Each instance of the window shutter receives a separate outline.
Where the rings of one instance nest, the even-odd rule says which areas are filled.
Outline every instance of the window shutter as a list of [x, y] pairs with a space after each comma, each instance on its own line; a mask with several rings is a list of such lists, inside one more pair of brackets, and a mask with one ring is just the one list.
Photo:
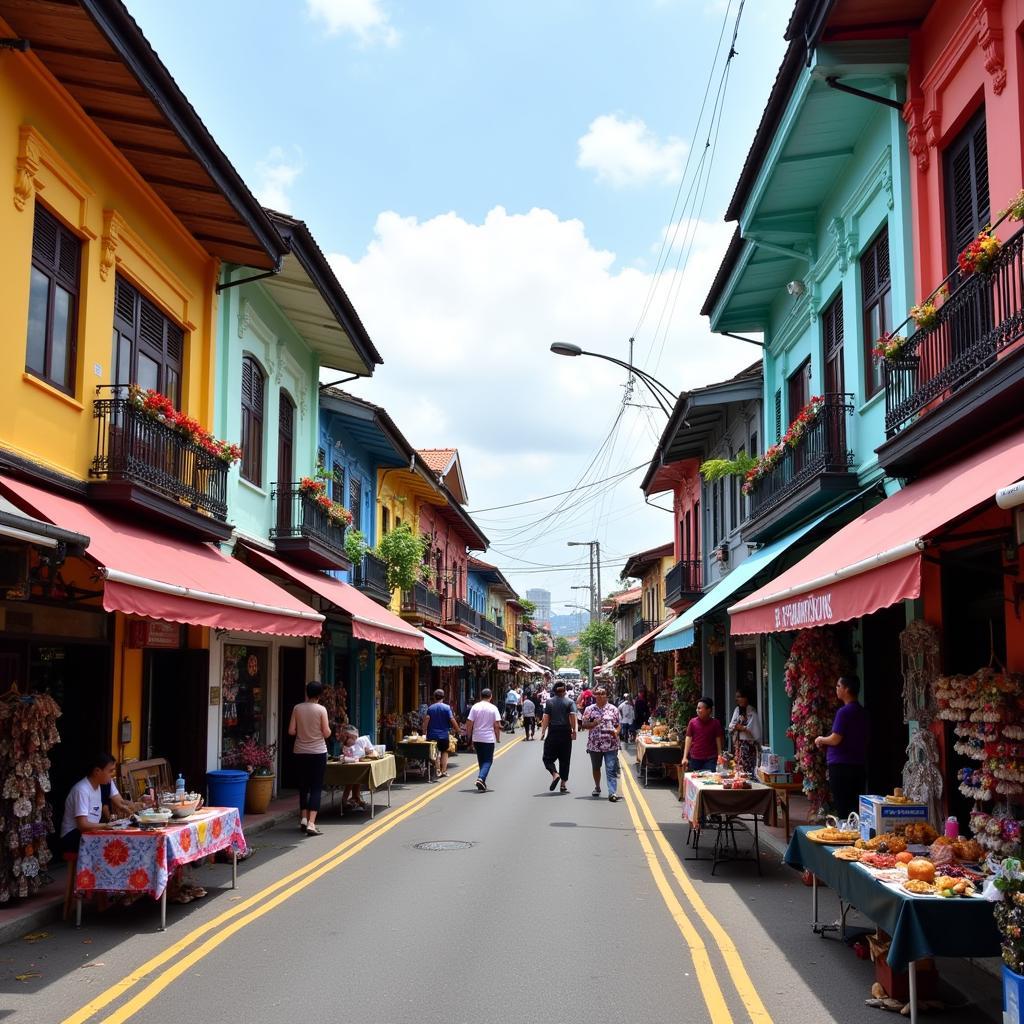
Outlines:
[[[829, 355], [842, 347], [844, 338], [843, 327], [842, 302], [842, 294], [841, 291], [826, 310], [823, 317], [824, 327], [825, 353]], [[791, 410], [791, 415], [795, 415], [796, 410]]]
[[967, 245], [988, 222], [990, 210], [987, 151], [987, 129], [984, 108], [965, 128], [948, 148], [945, 155], [947, 227], [951, 249], [951, 261]]
[[293, 437], [294, 427], [294, 406], [287, 394], [283, 390], [280, 395], [279, 428], [280, 433], [290, 440]]
[[134, 334], [136, 301], [138, 297], [137, 291], [122, 278], [119, 275], [116, 279], [115, 292], [115, 319], [119, 321]]
[[56, 270], [58, 242], [58, 223], [52, 215], [37, 203], [35, 209], [32, 250], [33, 258], [42, 263], [48, 268]]

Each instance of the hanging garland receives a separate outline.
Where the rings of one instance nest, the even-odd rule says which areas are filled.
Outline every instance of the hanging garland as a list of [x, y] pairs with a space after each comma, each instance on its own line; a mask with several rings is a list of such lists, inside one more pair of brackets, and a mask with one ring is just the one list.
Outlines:
[[792, 698], [791, 725], [786, 733], [795, 744], [797, 766], [803, 777], [803, 790], [809, 801], [812, 814], [816, 818], [823, 814], [829, 795], [826, 774], [825, 754], [814, 747], [814, 737], [829, 733], [839, 704], [835, 694], [835, 681], [842, 674], [843, 661], [832, 632], [828, 628], [803, 629], [795, 638], [785, 668], [785, 692]]

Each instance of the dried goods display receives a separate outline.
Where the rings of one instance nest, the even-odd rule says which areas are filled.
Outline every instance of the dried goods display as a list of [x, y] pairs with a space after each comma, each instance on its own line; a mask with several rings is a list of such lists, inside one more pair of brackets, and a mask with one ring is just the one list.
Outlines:
[[4, 836], [0, 846], [0, 904], [6, 903], [13, 897], [27, 897], [52, 880], [46, 871], [51, 856], [46, 836], [53, 831], [53, 811], [47, 796], [51, 789], [48, 752], [60, 739], [55, 723], [61, 712], [56, 702], [46, 694], [21, 695], [13, 688], [0, 699], [0, 775], [3, 787], [0, 799], [0, 832]]
[[903, 716], [905, 722], [916, 721], [919, 726], [910, 737], [906, 750], [907, 760], [903, 769], [903, 789], [909, 800], [927, 805], [931, 818], [939, 820], [943, 785], [937, 740], [929, 728], [938, 710], [935, 694], [935, 684], [939, 674], [940, 660], [939, 634], [935, 627], [921, 620], [915, 620], [900, 634], [901, 666], [903, 681]]

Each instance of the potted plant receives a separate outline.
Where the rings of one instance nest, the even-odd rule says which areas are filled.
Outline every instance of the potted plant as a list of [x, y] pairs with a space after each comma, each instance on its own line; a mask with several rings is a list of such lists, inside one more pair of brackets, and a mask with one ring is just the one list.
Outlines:
[[246, 788], [245, 813], [260, 814], [265, 813], [271, 799], [275, 777], [275, 768], [276, 744], [261, 744], [256, 737], [248, 737], [244, 741], [223, 754], [221, 763], [224, 767], [241, 769], [250, 773]]

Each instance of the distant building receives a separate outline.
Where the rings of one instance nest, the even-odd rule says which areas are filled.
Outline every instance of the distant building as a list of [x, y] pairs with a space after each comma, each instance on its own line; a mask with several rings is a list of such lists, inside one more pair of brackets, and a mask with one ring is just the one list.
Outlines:
[[534, 618], [537, 623], [546, 623], [551, 621], [551, 593], [545, 589], [537, 588], [526, 590], [526, 598], [536, 606], [536, 610]]

